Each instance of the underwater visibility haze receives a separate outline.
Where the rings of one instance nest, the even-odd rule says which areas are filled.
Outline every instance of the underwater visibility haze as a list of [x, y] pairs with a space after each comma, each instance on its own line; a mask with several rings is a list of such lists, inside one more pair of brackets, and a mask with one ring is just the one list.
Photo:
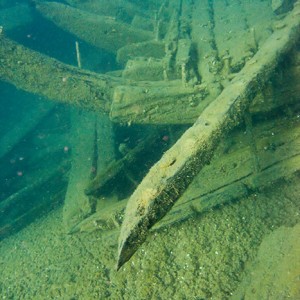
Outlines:
[[20, 299], [207, 300], [300, 299], [300, 4], [300, 0], [68, 0], [58, 1], [0, 0], [0, 299]]

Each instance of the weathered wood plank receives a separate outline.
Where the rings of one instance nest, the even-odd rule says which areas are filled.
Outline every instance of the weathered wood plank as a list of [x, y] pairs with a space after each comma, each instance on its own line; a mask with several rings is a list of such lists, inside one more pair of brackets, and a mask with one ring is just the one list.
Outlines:
[[[183, 86], [181, 80], [171, 80], [173, 81], [144, 82], [134, 85], [129, 85], [119, 86], [115, 88], [111, 108], [110, 116], [113, 122], [125, 123], [150, 124], [191, 124], [197, 117], [203, 109], [209, 103], [206, 101], [202, 101], [207, 92], [205, 86], [199, 85], [194, 87], [190, 86]], [[182, 114], [183, 110], [186, 113]]]
[[[144, 139], [138, 142], [138, 143], [134, 148], [126, 150], [128, 151], [123, 157], [118, 160], [113, 161], [105, 168], [99, 171], [94, 179], [89, 182], [85, 190], [86, 195], [91, 195], [98, 196], [103, 195], [120, 184], [124, 184], [124, 179], [132, 184], [136, 187], [146, 173], [148, 164], [149, 165], [158, 159], [169, 144], [163, 140], [163, 135], [157, 131], [153, 131]], [[125, 190], [124, 187], [121, 189]]]
[[128, 1], [120, 0], [111, 1], [109, 0], [100, 1], [88, 0], [83, 1], [81, 0], [67, 0], [66, 2], [70, 4], [70, 5], [79, 9], [87, 11], [91, 13], [99, 15], [110, 16], [114, 18], [122, 20], [125, 22], [132, 20], [136, 15], [146, 16], [149, 11], [140, 9], [137, 5]]
[[36, 6], [37, 10], [45, 17], [63, 29], [75, 35], [94, 46], [104, 49], [113, 53], [116, 53], [119, 48], [129, 44], [149, 40], [153, 38], [153, 33], [148, 31], [141, 30], [137, 28], [134, 28], [128, 24], [116, 21], [114, 18], [102, 16], [90, 13], [56, 2], [39, 2]]
[[296, 42], [299, 38], [300, 32], [300, 1], [297, 1], [293, 10], [285, 19], [285, 27], [274, 32], [252, 59], [248, 61], [242, 70], [223, 91], [217, 99], [208, 106], [190, 129], [186, 131], [173, 147], [167, 151], [159, 162], [154, 165], [128, 201], [124, 221], [122, 225], [119, 241], [119, 246], [117, 266], [118, 270], [130, 258], [145, 240], [149, 229], [166, 214], [186, 189], [196, 175], [211, 159], [215, 149], [223, 136], [239, 123], [242, 116], [257, 92], [270, 77], [279, 60]]
[[196, 48], [195, 50], [197, 58], [193, 58], [197, 63], [198, 72], [200, 76], [201, 82], [207, 84], [209, 92], [212, 98], [217, 96], [221, 92], [221, 88], [218, 82], [219, 77], [216, 63], [218, 60], [218, 55], [216, 47], [214, 34], [213, 29], [214, 23], [211, 3], [207, 0], [203, 1], [195, 1], [193, 7], [192, 12], [191, 35]]
[[117, 55], [117, 60], [119, 64], [125, 65], [128, 60], [136, 57], [140, 57], [155, 58], [160, 59], [164, 57], [165, 53], [165, 44], [161, 41], [152, 40], [150, 41], [143, 42], [139, 43], [131, 44], [126, 45], [118, 50]]
[[8, 82], [14, 85], [18, 88], [32, 93], [41, 95], [53, 100], [69, 103], [87, 109], [104, 111], [109, 112], [111, 95], [113, 86], [118, 80], [106, 75], [102, 75], [87, 71], [81, 70], [72, 66], [62, 63], [54, 59], [27, 48], [7, 38], [2, 34], [0, 34], [0, 80]]

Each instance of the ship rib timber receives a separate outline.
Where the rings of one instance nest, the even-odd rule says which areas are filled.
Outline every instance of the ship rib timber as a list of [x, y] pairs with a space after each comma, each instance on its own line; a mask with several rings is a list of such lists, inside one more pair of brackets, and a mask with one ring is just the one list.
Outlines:
[[117, 265], [118, 270], [131, 257], [145, 240], [149, 229], [166, 214], [183, 193], [196, 175], [204, 166], [210, 162], [216, 147], [223, 136], [239, 123], [254, 96], [270, 77], [282, 56], [288, 52], [299, 39], [300, 30], [300, 1], [296, 1], [293, 11], [284, 19], [285, 27], [274, 32], [253, 58], [249, 60], [241, 71], [223, 91], [203, 112], [192, 127], [186, 131], [176, 144], [165, 153], [160, 161], [154, 165], [128, 201], [119, 239], [119, 249]]

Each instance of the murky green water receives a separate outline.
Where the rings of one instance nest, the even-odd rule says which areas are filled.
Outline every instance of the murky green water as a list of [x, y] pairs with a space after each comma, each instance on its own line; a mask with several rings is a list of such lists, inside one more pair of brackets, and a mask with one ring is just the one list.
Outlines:
[[[299, 197], [300, 143], [299, 72], [299, 1], [171, 0], [167, 1], [101, 0], [46, 2], [0, 0], [0, 270], [0, 299], [217, 299], [300, 299], [299, 229], [300, 207]], [[214, 122], [227, 125], [212, 133], [213, 147], [205, 140], [205, 129], [187, 139], [179, 138], [200, 117], [196, 126], [202, 126], [201, 114], [215, 101], [219, 101], [215, 111], [209, 113], [204, 128]], [[173, 160], [162, 161], [156, 174], [136, 200], [132, 195], [152, 166], [173, 151], [174, 145], [178, 149]], [[130, 228], [128, 242], [130, 254], [117, 272], [116, 267], [123, 239], [119, 237], [123, 223]], [[128, 199], [139, 202], [131, 220], [125, 212]], [[168, 177], [179, 161], [184, 161], [182, 169], [176, 169], [177, 177]], [[196, 145], [203, 150], [195, 155], [188, 150]], [[241, 103], [230, 110], [231, 101]]]

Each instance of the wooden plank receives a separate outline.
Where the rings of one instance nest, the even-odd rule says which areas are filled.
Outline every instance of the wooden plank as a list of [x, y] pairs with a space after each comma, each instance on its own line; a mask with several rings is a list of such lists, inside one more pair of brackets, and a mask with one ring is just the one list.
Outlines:
[[66, 0], [67, 3], [74, 7], [78, 8], [78, 9], [87, 11], [94, 14], [101, 15], [110, 16], [116, 19], [123, 20], [125, 23], [131, 20], [137, 15], [146, 16], [149, 11], [140, 9], [137, 5], [128, 1], [120, 0], [111, 1], [109, 0], [96, 1], [92, 0], [84, 0], [86, 1], [78, 0]]
[[[146, 82], [133, 85], [121, 85], [115, 88], [111, 108], [110, 116], [113, 122], [123, 123], [154, 124], [191, 124], [197, 117], [203, 109], [208, 103], [208, 101], [202, 101], [207, 93], [205, 86], [200, 85], [194, 86], [183, 86], [181, 80], [174, 80], [170, 81]], [[186, 113], [182, 114], [183, 110]]]
[[143, 57], [160, 59], [164, 57], [165, 53], [165, 45], [162, 41], [150, 40], [152, 41], [148, 41], [134, 44], [130, 44], [126, 45], [118, 50], [117, 55], [117, 61], [124, 66], [129, 59], [133, 59], [137, 57]]
[[95, 152], [97, 152], [97, 174], [106, 168], [115, 158], [115, 145], [113, 125], [108, 116], [104, 114], [97, 114], [96, 123], [96, 131]]
[[56, 2], [38, 2], [36, 6], [37, 9], [43, 16], [51, 21], [64, 30], [71, 33], [90, 44], [102, 49], [104, 49], [113, 53], [116, 53], [118, 49], [128, 44], [140, 42], [152, 39], [154, 33], [136, 28], [134, 28], [128, 24], [116, 21], [114, 18], [102, 16], [90, 13]]
[[300, 30], [300, 1], [297, 1], [293, 10], [285, 19], [285, 27], [274, 32], [252, 59], [248, 61], [242, 70], [223, 91], [217, 99], [208, 106], [190, 129], [186, 131], [173, 147], [167, 151], [159, 162], [154, 165], [128, 201], [119, 239], [119, 246], [117, 266], [118, 270], [130, 258], [145, 240], [149, 229], [166, 214], [183, 193], [196, 175], [211, 159], [215, 149], [223, 136], [239, 123], [245, 111], [257, 92], [270, 77], [280, 58], [289, 51], [299, 38]]
[[196, 60], [199, 74], [201, 79], [201, 82], [209, 85], [209, 91], [213, 98], [220, 93], [221, 89], [217, 82], [219, 78], [218, 73], [217, 66], [214, 66], [218, 59], [213, 28], [214, 26], [214, 22], [212, 10], [213, 9], [210, 1], [206, 0], [202, 1], [195, 1], [193, 7], [192, 12], [192, 16], [191, 33], [192, 39], [195, 44], [197, 58], [193, 58]]
[[69, 177], [69, 181], [64, 203], [63, 220], [68, 233], [75, 226], [88, 216], [95, 212], [96, 208], [96, 199], [86, 193], [86, 187], [91, 181], [94, 182], [96, 178], [106, 170], [107, 165], [115, 158], [114, 145], [114, 137], [111, 123], [106, 116], [84, 111], [76, 110], [72, 110], [71, 115], [72, 124], [71, 131], [71, 143], [72, 165]]
[[[148, 169], [144, 167], [156, 161], [161, 154], [166, 148], [168, 143], [167, 143], [162, 139], [163, 135], [155, 131], [148, 135], [145, 139], [140, 141], [133, 149], [128, 149], [128, 153], [118, 160], [112, 162], [105, 168], [100, 171], [95, 178], [89, 182], [85, 190], [85, 195], [90, 195], [99, 196], [112, 189], [120, 184], [124, 184], [124, 179], [128, 179], [127, 181], [132, 182], [135, 188], [145, 174], [146, 170]], [[147, 159], [147, 163], [145, 166], [145, 156]], [[137, 166], [140, 166], [137, 171]], [[124, 185], [122, 190], [125, 190]]]
[[266, 186], [271, 185], [278, 180], [283, 178], [287, 178], [292, 174], [300, 171], [300, 127], [298, 122], [293, 118], [287, 119], [283, 118], [264, 123], [254, 128], [254, 141], [256, 145], [258, 158], [261, 168], [260, 172], [256, 172], [252, 157], [251, 147], [247, 145], [247, 136], [242, 133], [229, 138], [233, 146], [230, 147], [228, 152], [227, 146], [220, 146], [210, 165], [205, 166], [192, 183], [187, 190], [170, 211], [154, 228], [162, 227], [187, 218], [195, 212], [202, 212], [213, 207], [233, 200], [237, 200], [261, 189]]
[[113, 85], [121, 81], [112, 77], [78, 69], [72, 66], [64, 64], [54, 59], [27, 48], [7, 38], [2, 34], [0, 34], [0, 80], [8, 82], [14, 85], [18, 88], [32, 93], [41, 95], [46, 97], [46, 98], [71, 104], [88, 109], [104, 111], [108, 111], [110, 107], [110, 102]]

